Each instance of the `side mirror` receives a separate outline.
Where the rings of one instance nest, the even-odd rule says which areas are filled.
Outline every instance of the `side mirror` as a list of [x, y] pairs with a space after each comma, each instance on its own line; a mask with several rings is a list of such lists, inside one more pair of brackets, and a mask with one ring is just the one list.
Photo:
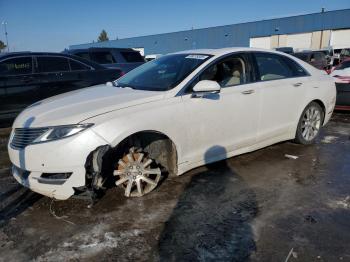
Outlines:
[[208, 93], [208, 92], [212, 93], [216, 93], [220, 92], [221, 87], [220, 86], [216, 81], [208, 80], [201, 80], [193, 87], [193, 91], [197, 93]]

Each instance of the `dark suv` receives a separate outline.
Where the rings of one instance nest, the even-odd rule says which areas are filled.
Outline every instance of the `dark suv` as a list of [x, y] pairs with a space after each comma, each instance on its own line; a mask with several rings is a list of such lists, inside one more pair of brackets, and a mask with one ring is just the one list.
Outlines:
[[303, 52], [300, 52], [292, 54], [293, 55], [298, 58], [308, 63], [321, 70], [329, 69], [328, 68], [328, 63], [326, 55], [321, 51], [307, 51]]
[[56, 53], [42, 53], [23, 52], [19, 53], [11, 53], [0, 55], [0, 126], [8, 125], [16, 116], [19, 112], [29, 105], [39, 100], [62, 93], [115, 80], [120, 77], [121, 71], [117, 69], [110, 69], [75, 56]]
[[117, 68], [121, 70], [123, 75], [124, 74], [146, 62], [139, 52], [133, 49], [129, 48], [89, 48], [87, 49], [74, 49], [63, 51], [66, 53], [72, 54], [97, 63], [111, 68]]

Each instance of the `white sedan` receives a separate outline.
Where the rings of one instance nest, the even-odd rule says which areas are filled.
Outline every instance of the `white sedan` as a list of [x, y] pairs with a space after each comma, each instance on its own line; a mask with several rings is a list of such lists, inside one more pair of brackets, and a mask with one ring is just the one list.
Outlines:
[[112, 84], [101, 85], [61, 95], [41, 101], [27, 108], [15, 120], [8, 146], [8, 151], [13, 167], [13, 174], [18, 182], [34, 191], [47, 196], [64, 200], [74, 195], [97, 192], [111, 181], [125, 191], [125, 197], [141, 196], [152, 191], [166, 175], [180, 175], [196, 167], [268, 146], [281, 141], [292, 140], [301, 144], [312, 144], [323, 126], [329, 121], [335, 105], [336, 95], [334, 79], [296, 58], [279, 52], [246, 48], [228, 48], [224, 49], [186, 51], [167, 55], [138, 67]]

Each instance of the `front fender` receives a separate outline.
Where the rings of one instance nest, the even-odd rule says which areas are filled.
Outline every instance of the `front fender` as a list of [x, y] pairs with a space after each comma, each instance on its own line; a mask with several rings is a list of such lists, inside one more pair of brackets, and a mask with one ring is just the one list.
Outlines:
[[145, 131], [157, 132], [166, 136], [173, 142], [177, 150], [179, 163], [181, 163], [180, 159], [183, 154], [182, 147], [186, 142], [187, 138], [186, 131], [186, 124], [183, 115], [183, 106], [180, 98], [172, 98], [170, 101], [166, 100], [161, 103], [144, 105], [141, 107], [133, 107], [113, 112], [90, 119], [88, 120], [96, 124], [92, 127], [95, 133], [96, 133], [108, 142], [111, 147], [115, 147], [126, 138], [134, 134]]

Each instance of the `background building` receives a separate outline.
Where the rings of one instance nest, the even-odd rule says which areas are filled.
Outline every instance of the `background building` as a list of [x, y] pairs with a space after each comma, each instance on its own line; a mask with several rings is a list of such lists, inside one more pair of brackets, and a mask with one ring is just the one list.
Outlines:
[[278, 47], [292, 47], [298, 50], [309, 49], [323, 49], [331, 46], [335, 49], [350, 48], [350, 9], [340, 10], [309, 14], [244, 23], [175, 32], [145, 36], [135, 37], [109, 41], [74, 45], [70, 46], [70, 49], [93, 47], [127, 47], [136, 48], [146, 55], [149, 54], [164, 54], [172, 52], [190, 49], [211, 48], [234, 47], [240, 46], [243, 47], [249, 46], [270, 49]]

